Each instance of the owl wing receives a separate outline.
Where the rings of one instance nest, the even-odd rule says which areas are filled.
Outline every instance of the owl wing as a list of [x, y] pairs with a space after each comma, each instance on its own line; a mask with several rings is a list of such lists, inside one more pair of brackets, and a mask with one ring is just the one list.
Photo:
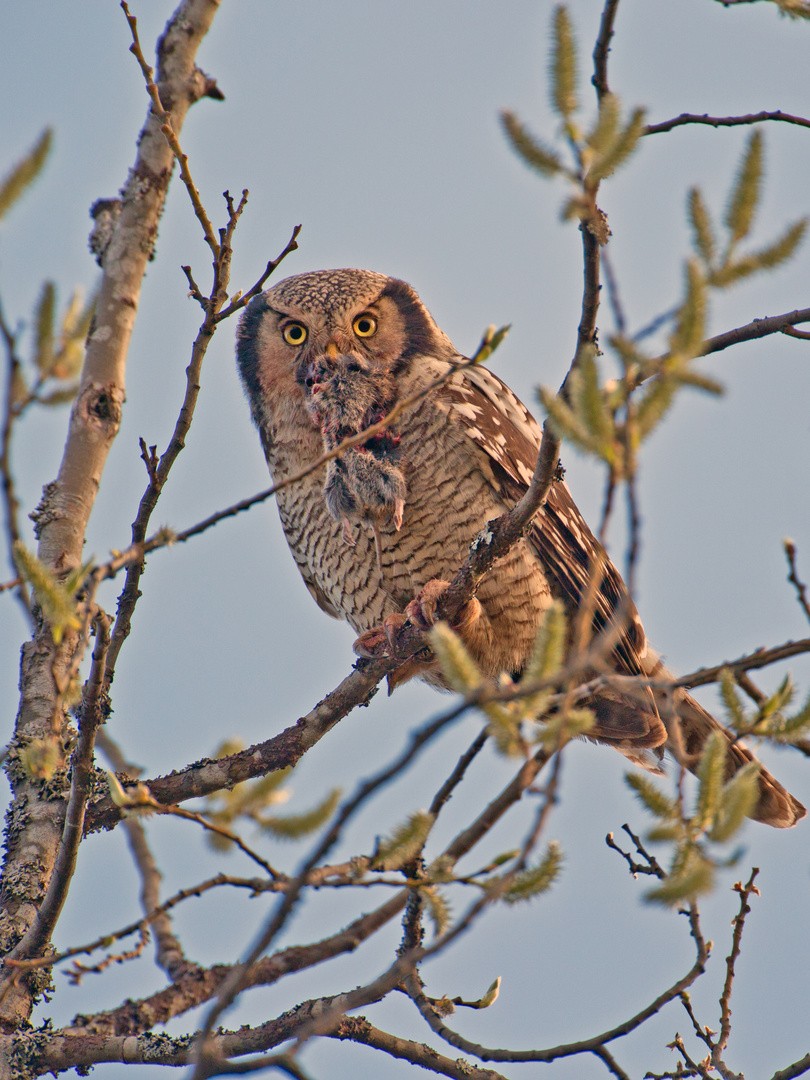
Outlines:
[[[440, 392], [450, 419], [463, 426], [467, 437], [485, 452], [494, 483], [506, 505], [513, 505], [525, 492], [532, 478], [541, 439], [540, 427], [516, 395], [499, 379], [483, 367], [456, 372]], [[604, 551], [586, 524], [564, 483], [556, 481], [527, 534], [540, 560], [554, 595], [563, 602], [570, 620], [586, 593], [594, 557]], [[626, 675], [669, 675], [662, 662], [648, 645], [643, 627], [620, 574], [607, 558], [594, 606], [593, 628], [596, 633], [622, 616], [620, 635], [610, 659], [615, 672]], [[653, 769], [664, 747], [653, 741], [655, 722], [650, 723], [650, 740], [638, 739], [639, 712], [657, 711], [654, 700], [642, 703], [609, 691], [606, 697], [601, 693], [589, 703], [597, 716], [597, 738], [609, 741], [637, 764]], [[721, 730], [728, 740], [727, 777], [755, 758], [749, 749], [724, 728], [684, 690], [676, 690], [673, 701], [680, 721], [678, 738], [668, 746], [682, 762], [694, 770], [709, 733]], [[750, 816], [778, 828], [790, 827], [807, 815], [805, 809], [763, 766], [759, 769], [760, 799]]]
[[[525, 492], [532, 477], [541, 440], [540, 427], [524, 405], [502, 381], [487, 369], [477, 367], [456, 373], [440, 392], [450, 417], [463, 425], [467, 436], [487, 454], [495, 485], [506, 505], [514, 505]], [[562, 601], [570, 619], [577, 611], [587, 590], [594, 561], [604, 550], [585, 522], [565, 484], [559, 481], [553, 483], [549, 496], [535, 518], [527, 535], [540, 560], [554, 595]], [[612, 656], [613, 666], [618, 673], [635, 676], [648, 673], [644, 663], [647, 653], [646, 637], [638, 615], [620, 575], [606, 556], [602, 577], [594, 602], [593, 629], [597, 633], [613, 623], [621, 613], [623, 626]]]

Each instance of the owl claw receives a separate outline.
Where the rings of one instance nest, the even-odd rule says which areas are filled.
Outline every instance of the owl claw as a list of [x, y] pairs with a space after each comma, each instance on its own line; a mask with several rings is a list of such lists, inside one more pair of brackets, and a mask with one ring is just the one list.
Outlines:
[[388, 642], [382, 627], [378, 627], [366, 632], [356, 639], [353, 645], [353, 650], [356, 655], [366, 659], [382, 659], [388, 655]]
[[430, 629], [435, 623], [436, 612], [439, 600], [449, 586], [449, 582], [439, 579], [432, 579], [419, 591], [414, 599], [408, 605], [405, 610], [405, 614], [410, 621], [420, 629], [424, 631]]
[[398, 634], [407, 619], [403, 614], [393, 613], [384, 618], [382, 625], [364, 633], [354, 641], [353, 649], [356, 654], [367, 659], [380, 659], [396, 655]]
[[[431, 579], [419, 592], [405, 609], [405, 614], [410, 621], [422, 631], [427, 631], [435, 625], [438, 605], [440, 599], [449, 587], [449, 582], [439, 579]], [[473, 630], [481, 615], [482, 608], [477, 598], [473, 596], [451, 622], [452, 628], [464, 638]]]
[[[399, 647], [400, 632], [407, 621], [423, 632], [435, 626], [438, 601], [449, 587], [449, 583], [440, 579], [432, 579], [418, 593], [401, 614], [395, 613], [386, 616], [381, 625], [366, 632], [356, 639], [353, 646], [355, 654], [368, 659], [379, 659], [401, 655]], [[463, 636], [479, 618], [481, 611], [479, 602], [474, 596], [451, 624]], [[406, 665], [424, 667], [424, 658], [417, 662], [413, 656], [406, 660]], [[402, 678], [398, 678], [395, 683], [412, 676], [408, 674]]]
[[402, 525], [404, 514], [404, 500], [400, 499], [396, 499], [394, 506], [393, 520], [396, 531], [399, 531]]

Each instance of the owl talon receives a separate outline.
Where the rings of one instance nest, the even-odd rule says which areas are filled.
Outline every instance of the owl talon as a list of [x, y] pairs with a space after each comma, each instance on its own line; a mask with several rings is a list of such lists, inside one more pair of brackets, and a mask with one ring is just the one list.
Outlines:
[[353, 649], [356, 654], [367, 659], [380, 659], [396, 655], [398, 634], [406, 619], [403, 614], [394, 613], [385, 617], [381, 626], [376, 627], [357, 638], [353, 645]]
[[[449, 582], [439, 579], [431, 579], [419, 592], [405, 609], [405, 614], [410, 621], [421, 630], [426, 631], [435, 626], [438, 602], [449, 587]], [[474, 596], [460, 611], [451, 623], [452, 627], [463, 636], [479, 618], [481, 613], [481, 605]]]
[[388, 655], [389, 643], [381, 626], [366, 632], [356, 639], [353, 645], [353, 650], [356, 655], [366, 659], [382, 659]]
[[401, 499], [396, 499], [394, 506], [393, 521], [396, 531], [400, 530], [403, 522], [405, 501]]

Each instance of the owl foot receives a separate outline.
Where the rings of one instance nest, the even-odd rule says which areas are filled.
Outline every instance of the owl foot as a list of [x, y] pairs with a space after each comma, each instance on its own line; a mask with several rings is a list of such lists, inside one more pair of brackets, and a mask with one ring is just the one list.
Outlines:
[[406, 616], [398, 613], [393, 613], [384, 618], [382, 625], [366, 632], [356, 639], [353, 645], [353, 651], [359, 656], [369, 659], [382, 659], [396, 655], [398, 633], [406, 621]]
[[[385, 618], [382, 625], [364, 633], [354, 642], [353, 651], [361, 657], [377, 660], [398, 656], [398, 639], [400, 631], [407, 621], [404, 614], [394, 613]], [[430, 677], [431, 672], [436, 669], [435, 657], [428, 645], [404, 659], [398, 668], [386, 676], [389, 696], [398, 685], [414, 677]]]
[[[411, 623], [424, 631], [429, 629], [435, 625], [437, 608], [440, 599], [449, 587], [449, 582], [439, 579], [431, 579], [418, 593], [405, 609], [404, 613]], [[481, 614], [481, 605], [474, 596], [461, 610], [451, 624], [452, 628], [463, 637], [479, 619]]]
[[[438, 602], [449, 586], [449, 582], [434, 578], [423, 587], [402, 613], [393, 613], [384, 618], [382, 625], [364, 633], [354, 642], [353, 649], [357, 655], [370, 659], [396, 658], [402, 655], [399, 645], [400, 632], [407, 622], [423, 631], [427, 631], [435, 624]], [[397, 670], [388, 675], [389, 695], [397, 685], [417, 676], [433, 681], [438, 680], [437, 685], [444, 685], [433, 654], [428, 645], [415, 654], [407, 657]], [[463, 608], [451, 626], [464, 638], [479, 620], [482, 608], [479, 602], [474, 596]]]

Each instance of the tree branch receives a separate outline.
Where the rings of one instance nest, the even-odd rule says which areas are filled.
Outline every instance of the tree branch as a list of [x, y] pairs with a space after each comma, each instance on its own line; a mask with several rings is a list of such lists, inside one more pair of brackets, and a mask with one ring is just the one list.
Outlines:
[[[127, 1001], [116, 1009], [87, 1016], [76, 1016], [73, 1024], [91, 1033], [109, 1035], [138, 1035], [215, 997], [223, 983], [233, 973], [234, 965], [224, 964], [189, 972], [161, 991], [137, 1001]], [[316, 966], [342, 954], [353, 952], [380, 928], [398, 915], [405, 906], [407, 890], [403, 889], [372, 911], [362, 915], [337, 933], [310, 944], [291, 946], [260, 960], [251, 967], [247, 975], [246, 987], [269, 986], [289, 974]]]
[[322, 1033], [328, 1037], [340, 1040], [348, 1040], [378, 1049], [392, 1057], [408, 1061], [429, 1071], [458, 1080], [507, 1080], [501, 1074], [492, 1070], [478, 1068], [463, 1059], [453, 1060], [442, 1055], [427, 1045], [400, 1038], [374, 1027], [362, 1016], [344, 1017], [337, 1022], [332, 1030]]
[[691, 124], [708, 125], [716, 128], [729, 126], [750, 125], [767, 121], [778, 121], [810, 128], [810, 119], [785, 113], [780, 110], [775, 110], [737, 116], [714, 117], [706, 114], [696, 114], [684, 113], [670, 120], [646, 126], [643, 135], [650, 135], [669, 131], [677, 127]]
[[[5, 407], [0, 434], [0, 474], [2, 485], [8, 552], [10, 556], [16, 542], [20, 541], [19, 514], [20, 505], [16, 493], [16, 487], [11, 468], [11, 447], [13, 427], [20, 414], [19, 407], [15, 408], [16, 390], [22, 366], [17, 350], [17, 336], [8, 325], [0, 306], [0, 334], [4, 343], [7, 361]], [[18, 577], [16, 595], [24, 611], [30, 627], [34, 628], [28, 584]], [[11, 559], [12, 570], [16, 571], [13, 560]]]
[[[119, 429], [124, 395], [126, 358], [137, 309], [142, 280], [152, 249], [172, 169], [173, 157], [151, 109], [139, 140], [136, 161], [124, 190], [121, 207], [104, 260], [94, 330], [88, 339], [79, 390], [72, 409], [66, 445], [57, 479], [47, 486], [36, 515], [40, 559], [59, 575], [80, 567], [86, 528], [110, 448]], [[10, 774], [15, 801], [27, 800], [27, 823], [10, 839], [3, 879], [27, 883], [7, 897], [6, 912], [22, 939], [35, 917], [35, 908], [19, 897], [41, 895], [53, 872], [61, 832], [50, 802], [39, 802], [39, 783], [30, 780], [19, 768]], [[171, 100], [173, 128], [180, 130], [189, 106], [205, 93], [205, 79], [193, 64], [196, 53], [218, 7], [217, 0], [182, 0], [158, 46], [158, 78]], [[78, 638], [76, 632], [67, 632], [52, 657], [49, 628], [43, 625], [32, 642], [24, 647], [21, 671], [21, 701], [14, 738], [19, 747], [51, 733], [54, 713], [61, 696], [57, 683], [73, 662]], [[33, 1001], [30, 989], [22, 979], [0, 1004], [0, 1029], [16, 1030], [27, 1021]]]
[[731, 1029], [731, 1013], [730, 1002], [735, 972], [735, 964], [740, 952], [741, 942], [746, 916], [751, 910], [748, 903], [752, 893], [760, 894], [754, 882], [760, 870], [753, 867], [747, 883], [738, 882], [734, 887], [740, 896], [740, 909], [733, 921], [732, 945], [730, 953], [726, 960], [726, 975], [720, 999], [721, 1019], [721, 1028], [712, 1050], [712, 1061], [716, 1068], [722, 1061], [722, 1054], [727, 1045]]
[[93, 654], [91, 671], [85, 687], [80, 713], [80, 729], [79, 740], [71, 762], [71, 785], [61, 840], [46, 895], [31, 927], [7, 958], [14, 960], [23, 959], [42, 950], [47, 944], [59, 918], [71, 883], [82, 838], [85, 814], [93, 777], [93, 753], [96, 731], [107, 715], [106, 701], [102, 687], [102, 678], [109, 642], [109, 618], [99, 609], [93, 621], [96, 634], [96, 644]]
[[718, 682], [725, 668], [735, 674], [739, 671], [759, 669], [788, 658], [810, 652], [810, 638], [794, 641], [769, 649], [761, 649], [732, 661], [728, 661], [710, 668], [702, 668], [676, 679], [673, 685], [689, 689], [699, 686]]
[[810, 308], [796, 310], [780, 315], [756, 319], [750, 323], [706, 340], [697, 355], [707, 355], [747, 341], [754, 340], [779, 332], [798, 323], [810, 322]]
[[[122, 822], [134, 862], [141, 880], [140, 904], [145, 917], [118, 937], [151, 926], [155, 936], [157, 964], [174, 980], [195, 967], [186, 958], [178, 937], [174, 934], [170, 917], [168, 913], [173, 904], [160, 904], [160, 887], [162, 876], [151, 851], [143, 823], [134, 816], [128, 816]], [[137, 775], [137, 771], [127, 762], [119, 746], [107, 735], [103, 740], [97, 738], [97, 743], [116, 772], [126, 775]]]
[[599, 32], [593, 53], [594, 71], [591, 81], [597, 92], [597, 96], [600, 101], [609, 91], [607, 75], [607, 66], [611, 40], [613, 36], [615, 19], [617, 12], [619, 0], [605, 0], [605, 5], [601, 16]]
[[789, 569], [788, 581], [793, 585], [796, 591], [798, 601], [804, 613], [810, 622], [810, 604], [808, 601], [806, 587], [804, 583], [799, 579], [796, 561], [796, 547], [795, 543], [792, 539], [786, 538], [783, 543]]

